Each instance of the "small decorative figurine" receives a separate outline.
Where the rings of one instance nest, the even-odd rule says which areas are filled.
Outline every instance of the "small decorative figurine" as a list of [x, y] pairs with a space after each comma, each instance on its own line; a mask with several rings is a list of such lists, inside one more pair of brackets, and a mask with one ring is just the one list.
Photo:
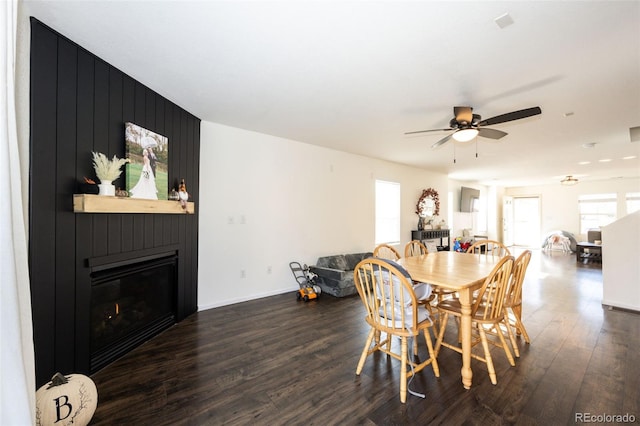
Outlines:
[[115, 192], [115, 196], [118, 197], [128, 197], [129, 195], [127, 191], [122, 189], [118, 187]]
[[182, 208], [186, 210], [187, 206], [187, 202], [189, 197], [189, 195], [187, 191], [185, 182], [183, 177], [179, 186], [178, 191], [179, 200], [182, 207]]

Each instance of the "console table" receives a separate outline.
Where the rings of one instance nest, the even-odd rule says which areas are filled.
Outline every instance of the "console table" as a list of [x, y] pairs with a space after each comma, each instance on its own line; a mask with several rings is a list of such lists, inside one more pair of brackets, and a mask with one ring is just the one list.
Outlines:
[[576, 244], [576, 261], [578, 262], [582, 261], [585, 263], [593, 262], [596, 263], [602, 263], [602, 247], [601, 245], [588, 242], [580, 242]]
[[[441, 229], [437, 230], [433, 229], [429, 229], [427, 230], [416, 230], [412, 231], [412, 240], [417, 240], [421, 241], [428, 240], [433, 240], [435, 239], [440, 241], [437, 247], [439, 251], [450, 251], [450, 229]], [[444, 239], [446, 239], [446, 244], [444, 243]]]

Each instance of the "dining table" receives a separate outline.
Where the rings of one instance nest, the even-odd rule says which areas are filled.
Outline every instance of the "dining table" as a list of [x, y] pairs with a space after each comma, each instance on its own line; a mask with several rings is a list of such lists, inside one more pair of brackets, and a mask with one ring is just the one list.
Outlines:
[[438, 252], [398, 259], [398, 263], [404, 267], [411, 276], [413, 281], [427, 283], [440, 288], [457, 292], [460, 301], [461, 311], [460, 331], [462, 354], [462, 366], [461, 370], [462, 382], [465, 389], [469, 389], [472, 383], [471, 354], [472, 321], [471, 314], [473, 299], [473, 292], [481, 287], [496, 265], [500, 261], [499, 257], [463, 253], [452, 251], [440, 251]]

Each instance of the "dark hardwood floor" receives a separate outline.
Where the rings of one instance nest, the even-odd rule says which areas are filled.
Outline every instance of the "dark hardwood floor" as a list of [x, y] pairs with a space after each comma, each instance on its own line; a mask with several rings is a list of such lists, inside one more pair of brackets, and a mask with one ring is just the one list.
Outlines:
[[[512, 368], [499, 347], [492, 350], [499, 383], [492, 386], [484, 364], [472, 359], [473, 387], [466, 391], [460, 382], [460, 355], [443, 347], [439, 355], [440, 379], [429, 366], [415, 377], [409, 388], [427, 395], [425, 399], [408, 395], [406, 405], [399, 402], [399, 362], [379, 354], [368, 358], [361, 377], [354, 373], [368, 331], [359, 297], [338, 299], [324, 294], [317, 302], [296, 302], [294, 292], [196, 313], [92, 376], [98, 389], [99, 401], [92, 425], [134, 424], [139, 425], [352, 425], [499, 424], [548, 425], [576, 424], [576, 413], [595, 415], [631, 415], [640, 423], [640, 314], [602, 307], [602, 272], [598, 266], [576, 264], [575, 255], [535, 251], [525, 279], [523, 318], [532, 341], [529, 346], [519, 339], [521, 356]], [[418, 357], [428, 355], [423, 340]]]

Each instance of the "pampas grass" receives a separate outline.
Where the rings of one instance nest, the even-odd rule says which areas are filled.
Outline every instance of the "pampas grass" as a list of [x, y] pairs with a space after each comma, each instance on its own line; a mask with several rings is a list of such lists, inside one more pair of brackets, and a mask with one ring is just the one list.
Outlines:
[[96, 175], [103, 184], [111, 183], [119, 177], [121, 173], [120, 167], [129, 161], [129, 159], [119, 159], [114, 155], [112, 160], [109, 160], [104, 154], [100, 153], [92, 152], [93, 156], [93, 163]]

